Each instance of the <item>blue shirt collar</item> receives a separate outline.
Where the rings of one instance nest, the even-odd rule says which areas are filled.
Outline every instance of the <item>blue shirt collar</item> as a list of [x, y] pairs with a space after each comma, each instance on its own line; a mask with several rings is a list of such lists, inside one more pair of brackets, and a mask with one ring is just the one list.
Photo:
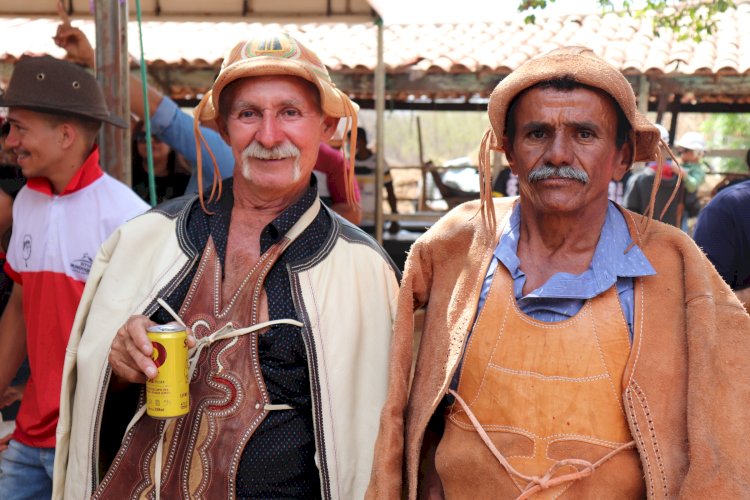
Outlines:
[[[578, 275], [560, 272], [555, 274], [544, 284], [526, 296], [540, 297], [588, 299], [597, 296], [614, 285], [619, 277], [636, 277], [654, 275], [655, 271], [639, 247], [635, 244], [626, 254], [625, 251], [632, 242], [626, 220], [614, 204], [610, 202], [603, 227], [589, 269]], [[521, 219], [520, 206], [518, 203], [514, 208], [509, 221], [504, 229], [499, 242], [494, 252], [495, 257], [507, 268], [514, 280], [522, 287], [525, 282], [525, 275], [520, 269], [520, 262], [517, 255]]]

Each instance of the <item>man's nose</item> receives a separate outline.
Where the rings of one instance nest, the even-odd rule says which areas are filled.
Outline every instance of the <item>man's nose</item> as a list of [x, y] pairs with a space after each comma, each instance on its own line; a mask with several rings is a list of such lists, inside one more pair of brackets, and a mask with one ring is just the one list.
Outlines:
[[561, 133], [555, 133], [552, 138], [549, 144], [549, 147], [545, 153], [545, 163], [554, 166], [562, 166], [571, 165], [573, 160], [573, 151], [571, 138], [567, 134]]
[[284, 141], [284, 136], [282, 128], [278, 118], [274, 115], [266, 112], [262, 117], [259, 129], [256, 134], [256, 139], [263, 147], [270, 148], [275, 146]]

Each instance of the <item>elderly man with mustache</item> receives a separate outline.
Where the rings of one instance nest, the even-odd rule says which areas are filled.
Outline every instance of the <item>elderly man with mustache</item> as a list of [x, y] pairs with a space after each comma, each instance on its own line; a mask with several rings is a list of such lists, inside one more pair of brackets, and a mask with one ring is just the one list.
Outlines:
[[[313, 170], [321, 141], [330, 138], [342, 117], [356, 128], [356, 106], [332, 83], [325, 67], [314, 53], [286, 33], [265, 33], [232, 47], [214, 84], [195, 111], [196, 145], [201, 139], [197, 120], [213, 122], [234, 153], [235, 176], [195, 197], [171, 200], [119, 229], [98, 254], [73, 329], [66, 362], [55, 472], [55, 498], [352, 498], [363, 497], [369, 478], [379, 413], [385, 399], [392, 322], [399, 274], [385, 252], [367, 235], [325, 207], [318, 198]], [[146, 328], [177, 320], [191, 329], [190, 411], [183, 417], [163, 420], [144, 415], [144, 382], [158, 374]], [[347, 182], [351, 191], [355, 175], [350, 161]]]
[[[529, 61], [500, 82], [492, 94], [488, 108], [491, 125], [483, 140], [480, 170], [483, 177], [481, 200], [456, 207], [414, 244], [407, 261], [398, 304], [388, 396], [382, 416], [368, 498], [668, 498], [745, 498], [750, 490], [750, 461], [745, 449], [744, 425], [750, 393], [750, 318], [699, 249], [680, 230], [620, 208], [607, 199], [609, 180], [621, 178], [634, 161], [662, 160], [667, 146], [659, 141], [659, 133], [637, 109], [633, 90], [620, 72], [585, 48], [569, 47]], [[521, 188], [519, 198], [490, 199], [490, 148], [503, 150]], [[413, 311], [425, 308], [423, 332], [415, 345]]]

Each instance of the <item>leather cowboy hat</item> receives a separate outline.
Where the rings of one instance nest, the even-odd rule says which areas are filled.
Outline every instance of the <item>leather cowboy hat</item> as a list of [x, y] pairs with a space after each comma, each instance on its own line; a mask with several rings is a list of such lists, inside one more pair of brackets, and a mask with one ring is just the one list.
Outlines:
[[0, 107], [18, 107], [47, 113], [78, 116], [109, 123], [125, 129], [128, 125], [119, 117], [109, 112], [100, 86], [95, 77], [85, 69], [75, 64], [48, 56], [23, 58], [16, 64], [6, 91], [0, 98]]
[[327, 69], [315, 53], [287, 33], [268, 31], [254, 36], [235, 45], [225, 57], [219, 74], [211, 89], [204, 96], [196, 111], [201, 121], [216, 120], [219, 108], [220, 94], [227, 85], [238, 79], [256, 76], [296, 76], [312, 83], [319, 89], [322, 110], [325, 115], [336, 118], [355, 117], [358, 107], [345, 93], [338, 89], [331, 79]]
[[656, 158], [656, 152], [659, 146], [660, 134], [658, 130], [637, 108], [636, 100], [632, 87], [620, 71], [599, 57], [590, 49], [582, 47], [563, 47], [526, 62], [497, 84], [489, 99], [488, 113], [494, 135], [499, 145], [505, 132], [507, 111], [514, 98], [522, 92], [538, 83], [568, 75], [578, 82], [603, 91], [611, 96], [623, 112], [633, 130], [635, 138], [634, 161], [648, 161]]

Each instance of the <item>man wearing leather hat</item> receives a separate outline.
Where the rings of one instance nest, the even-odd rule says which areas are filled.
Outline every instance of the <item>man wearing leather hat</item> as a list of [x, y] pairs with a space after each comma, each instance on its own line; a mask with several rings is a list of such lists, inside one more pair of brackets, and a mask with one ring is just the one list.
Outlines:
[[[415, 242], [409, 254], [398, 301], [388, 395], [382, 416], [368, 498], [673, 498], [742, 498], [750, 491], [750, 460], [746, 452], [744, 426], [750, 394], [750, 316], [690, 238], [676, 228], [624, 209], [607, 200], [609, 180], [621, 178], [633, 161], [662, 160], [667, 148], [656, 129], [637, 109], [633, 90], [621, 72], [584, 47], [565, 47], [526, 62], [497, 84], [487, 108], [491, 125], [481, 144], [481, 200], [456, 207]], [[490, 149], [503, 151], [519, 182], [519, 197], [491, 199]], [[413, 312], [425, 307], [423, 332], [415, 353]]]
[[46, 498], [51, 497], [56, 424], [58, 420], [60, 392], [65, 352], [75, 313], [91, 268], [92, 260], [104, 240], [122, 223], [146, 210], [148, 206], [126, 186], [103, 172], [95, 140], [102, 121], [124, 127], [124, 122], [108, 112], [101, 89], [93, 76], [76, 65], [49, 57], [30, 57], [17, 62], [6, 91], [0, 98], [0, 106], [7, 107], [10, 127], [5, 146], [13, 149], [22, 172], [28, 180], [15, 199], [13, 210], [13, 227], [4, 269], [14, 281], [13, 290], [0, 322], [0, 393], [4, 392], [24, 358], [28, 356], [31, 372], [23, 397], [12, 436], [3, 436], [0, 445], [5, 450], [0, 466], [0, 490], [5, 499]]
[[[196, 144], [201, 140], [199, 122], [211, 122], [231, 148], [235, 163], [233, 176], [196, 197], [176, 199], [121, 227], [96, 258], [97, 286], [89, 286], [71, 335], [62, 400], [55, 471], [55, 498], [75, 499], [94, 498], [362, 498], [369, 479], [378, 418], [385, 398], [391, 328], [398, 285], [396, 268], [386, 254], [370, 237], [321, 204], [312, 172], [321, 142], [331, 137], [340, 120], [356, 131], [356, 105], [332, 82], [325, 66], [313, 51], [291, 35], [275, 31], [253, 34], [229, 50], [216, 80], [194, 112]], [[187, 415], [165, 421], [144, 414], [143, 383], [157, 373], [145, 328], [177, 320], [192, 330], [190, 405]], [[351, 197], [354, 179], [351, 160], [346, 177]]]

